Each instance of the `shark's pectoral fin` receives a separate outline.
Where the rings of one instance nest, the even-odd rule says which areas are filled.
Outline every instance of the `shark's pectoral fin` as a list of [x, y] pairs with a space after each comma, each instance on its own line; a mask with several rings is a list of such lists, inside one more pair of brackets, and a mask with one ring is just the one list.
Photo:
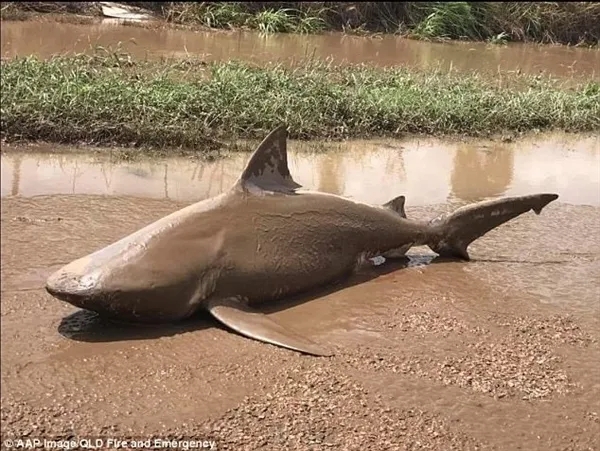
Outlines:
[[406, 252], [412, 247], [412, 243], [410, 243], [406, 245], [399, 248], [389, 250], [383, 253], [382, 256], [387, 259], [401, 259], [406, 258]]
[[285, 328], [271, 319], [266, 315], [256, 311], [236, 299], [213, 300], [207, 304], [207, 309], [215, 318], [226, 326], [247, 337], [300, 352], [317, 356], [330, 356], [334, 354], [319, 345], [295, 332]]

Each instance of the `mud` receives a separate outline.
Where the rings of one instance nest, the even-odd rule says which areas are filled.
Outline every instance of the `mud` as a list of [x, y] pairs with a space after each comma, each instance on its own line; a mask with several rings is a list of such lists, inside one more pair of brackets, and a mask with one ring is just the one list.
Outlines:
[[410, 260], [385, 264], [362, 272], [343, 284], [271, 307], [266, 312], [337, 352], [333, 358], [314, 358], [239, 337], [203, 315], [175, 325], [145, 327], [111, 323], [51, 298], [42, 288], [46, 276], [61, 265], [101, 247], [189, 203], [228, 188], [249, 156], [242, 154], [212, 163], [183, 160], [116, 162], [107, 157], [70, 153], [27, 153], [14, 148], [2, 154], [1, 277], [1, 424], [3, 437], [188, 437], [216, 441], [219, 449], [400, 449], [591, 450], [600, 448], [600, 208], [598, 170], [599, 147], [595, 137], [552, 138], [511, 143], [416, 141], [351, 144], [326, 154], [309, 153], [293, 142], [290, 164], [294, 178], [308, 188], [340, 193], [371, 202], [386, 201], [402, 193], [407, 196], [407, 216], [424, 219], [473, 200], [549, 190], [562, 195], [539, 216], [527, 214], [489, 233], [471, 246], [472, 262], [440, 262], [424, 249], [412, 249]]
[[267, 36], [254, 32], [241, 31], [227, 32], [178, 30], [170, 27], [153, 27], [123, 26], [119, 21], [107, 20], [92, 24], [58, 23], [54, 21], [33, 20], [29, 21], [3, 21], [1, 29], [1, 54], [4, 59], [20, 55], [35, 55], [46, 58], [56, 54], [79, 52], [90, 52], [97, 46], [127, 51], [137, 58], [180, 57], [198, 57], [208, 61], [225, 61], [237, 59], [263, 64], [267, 62], [280, 62], [288, 64], [300, 64], [307, 59], [329, 59], [337, 63], [368, 64], [374, 66], [404, 66], [427, 69], [436, 68], [461, 72], [489, 74], [500, 72], [516, 72], [536, 75], [541, 72], [574, 80], [599, 79], [600, 51], [593, 49], [515, 43], [503, 46], [480, 43], [435, 43], [405, 39], [390, 35], [376, 38], [345, 35], [341, 33], [328, 33], [320, 35], [304, 35], [282, 34]]

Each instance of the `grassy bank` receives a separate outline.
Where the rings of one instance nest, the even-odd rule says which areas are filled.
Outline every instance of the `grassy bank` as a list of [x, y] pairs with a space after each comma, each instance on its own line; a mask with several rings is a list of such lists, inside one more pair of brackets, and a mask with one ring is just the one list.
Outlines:
[[262, 138], [266, 132], [283, 122], [289, 123], [291, 136], [299, 138], [396, 137], [409, 133], [430, 134], [459, 134], [477, 136], [499, 133], [549, 129], [572, 131], [600, 130], [600, 83], [594, 82], [572, 89], [563, 88], [559, 82], [539, 77], [518, 76], [491, 80], [478, 77], [436, 72], [417, 72], [399, 68], [380, 70], [364, 67], [341, 68], [321, 63], [307, 63], [301, 67], [291, 69], [275, 65], [259, 68], [236, 62], [207, 64], [191, 60], [174, 62], [132, 62], [127, 56], [115, 54], [92, 56], [58, 57], [46, 62], [31, 58], [22, 58], [3, 62], [1, 84], [1, 135], [4, 140], [41, 140], [66, 143], [84, 142], [106, 145], [178, 146], [188, 148], [209, 146], [212, 140], [237, 138]]
[[[596, 2], [122, 2], [151, 10], [159, 17], [174, 23], [217, 28], [249, 28], [265, 32], [316, 33], [327, 30], [344, 31], [350, 33], [395, 33], [419, 39], [455, 39], [484, 40], [499, 43], [510, 41], [598, 45], [600, 38], [600, 3]], [[101, 9], [97, 2], [2, 2], [2, 19], [27, 19], [31, 13], [77, 14], [100, 15]]]
[[495, 42], [516, 41], [552, 42], [570, 44], [584, 43], [597, 45], [600, 38], [600, 4], [595, 2], [363, 2], [172, 2], [165, 4], [147, 3], [160, 11], [170, 20], [181, 23], [199, 23], [206, 26], [219, 28], [246, 27], [268, 32], [288, 32], [311, 33], [326, 30], [353, 32], [372, 32], [397, 33], [423, 39], [457, 39], [486, 40]]

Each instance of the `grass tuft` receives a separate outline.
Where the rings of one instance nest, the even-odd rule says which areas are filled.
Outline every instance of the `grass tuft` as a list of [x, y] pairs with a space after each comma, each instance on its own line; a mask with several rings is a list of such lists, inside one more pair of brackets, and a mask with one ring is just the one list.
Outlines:
[[425, 8], [433, 10], [426, 18], [417, 25], [413, 35], [424, 38], [443, 38], [466, 39], [476, 40], [481, 38], [477, 28], [476, 20], [472, 12], [471, 5], [467, 2], [437, 2]]
[[250, 9], [247, 3], [239, 2], [191, 2], [187, 3], [171, 3], [167, 13], [167, 19], [173, 22], [182, 24], [194, 23], [213, 28], [246, 28], [255, 29], [265, 34], [280, 33], [315, 33], [325, 29], [326, 23], [323, 17], [326, 8], [310, 8], [301, 10], [292, 8], [281, 8], [265, 6], [254, 10]]

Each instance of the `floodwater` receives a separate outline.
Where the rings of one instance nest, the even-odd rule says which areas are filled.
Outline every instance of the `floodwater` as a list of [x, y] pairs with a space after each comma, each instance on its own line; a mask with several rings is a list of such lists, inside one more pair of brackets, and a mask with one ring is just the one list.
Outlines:
[[[427, 219], [467, 203], [504, 196], [553, 191], [561, 196], [538, 215], [527, 213], [488, 233], [470, 246], [472, 262], [439, 261], [425, 248], [412, 249], [409, 259], [363, 269], [343, 283], [264, 309], [275, 321], [335, 350], [336, 356], [325, 359], [309, 357], [244, 338], [222, 327], [205, 315], [179, 324], [148, 327], [114, 324], [52, 298], [43, 288], [46, 277], [60, 266], [107, 245], [184, 206], [225, 191], [239, 175], [250, 155], [241, 152], [212, 162], [186, 157], [124, 160], [108, 149], [93, 153], [53, 145], [3, 146], [1, 157], [1, 421], [2, 439], [94, 437], [188, 437], [217, 441], [218, 449], [289, 450], [346, 449], [415, 449], [474, 450], [600, 450], [600, 346], [600, 137], [593, 135], [551, 134], [533, 135], [515, 141], [418, 139], [313, 143], [290, 142], [290, 171], [303, 186], [377, 204], [405, 194], [408, 218]], [[91, 44], [107, 45], [136, 36], [137, 44], [125, 43], [140, 56], [210, 52], [213, 58], [245, 57], [256, 61], [299, 58], [306, 54], [380, 64], [451, 65], [462, 70], [501, 67], [536, 72], [541, 66], [559, 75], [594, 76], [598, 53], [573, 49], [529, 46], [491, 47], [470, 44], [438, 45], [389, 38], [374, 40], [336, 36], [263, 38], [251, 33], [192, 33], [101, 25], [87, 26], [27, 23], [2, 23], [2, 54], [7, 55], [85, 50]]]
[[306, 144], [290, 142], [290, 172], [304, 186], [379, 204], [403, 193], [407, 196], [407, 215], [422, 220], [475, 200], [548, 191], [561, 195], [538, 216], [530, 212], [491, 232], [471, 245], [472, 262], [437, 262], [427, 249], [413, 249], [409, 260], [364, 269], [344, 283], [264, 310], [280, 323], [336, 350], [333, 359], [311, 358], [242, 337], [201, 316], [181, 324], [151, 327], [113, 324], [50, 297], [42, 288], [46, 277], [58, 267], [102, 247], [191, 202], [212, 196], [228, 188], [242, 169], [248, 153], [207, 163], [188, 158], [117, 160], [108, 152], [92, 154], [48, 146], [4, 147], [1, 161], [2, 429], [10, 437], [35, 434], [36, 429], [57, 436], [150, 436], [171, 435], [218, 440], [221, 449], [309, 449], [316, 436], [332, 449], [348, 449], [348, 443], [361, 443], [361, 449], [384, 449], [386, 444], [419, 441], [431, 449], [518, 449], [539, 450], [598, 449], [600, 387], [597, 382], [600, 298], [600, 146], [596, 136], [542, 135], [513, 142], [417, 140], [336, 143], [329, 153], [311, 153]]
[[308, 36], [288, 34], [266, 36], [253, 32], [184, 31], [167, 28], [146, 28], [135, 26], [126, 26], [110, 21], [89, 25], [36, 21], [2, 22], [1, 33], [1, 55], [8, 58], [18, 55], [36, 55], [46, 58], [52, 55], [73, 52], [89, 52], [96, 46], [116, 48], [120, 44], [122, 49], [139, 58], [199, 56], [207, 61], [239, 59], [257, 63], [274, 62], [293, 63], [307, 58], [330, 59], [338, 63], [363, 63], [375, 66], [390, 66], [403, 65], [425, 69], [432, 68], [489, 74], [499, 71], [519, 71], [530, 74], [537, 74], [543, 71], [554, 76], [578, 79], [599, 79], [600, 50], [559, 46], [512, 44], [503, 46], [480, 43], [432, 43], [387, 36], [375, 38], [352, 36], [336, 33]]

